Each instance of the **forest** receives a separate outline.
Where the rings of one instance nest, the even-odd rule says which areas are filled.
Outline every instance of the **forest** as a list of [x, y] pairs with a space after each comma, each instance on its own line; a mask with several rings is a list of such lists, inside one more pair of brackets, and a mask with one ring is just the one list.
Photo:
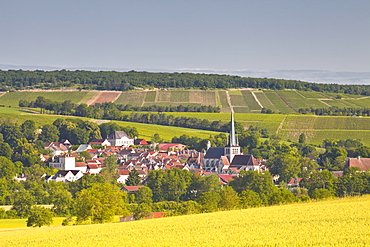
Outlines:
[[332, 84], [312, 83], [294, 80], [242, 77], [238, 76], [210, 74], [178, 73], [159, 73], [131, 71], [126, 72], [106, 71], [93, 72], [80, 70], [72, 71], [62, 70], [50, 71], [34, 70], [36, 71], [13, 70], [0, 70], [0, 91], [7, 91], [29, 89], [51, 89], [70, 88], [104, 90], [110, 90], [127, 91], [138, 87], [143, 88], [191, 88], [212, 89], [221, 88], [225, 89], [230, 88], [261, 88], [277, 90], [286, 89], [308, 90], [323, 92], [341, 93], [363, 95], [370, 95], [370, 85], [346, 85]]

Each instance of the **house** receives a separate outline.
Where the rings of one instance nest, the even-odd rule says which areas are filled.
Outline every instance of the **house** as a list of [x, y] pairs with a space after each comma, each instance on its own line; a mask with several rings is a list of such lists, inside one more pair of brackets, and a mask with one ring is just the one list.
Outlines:
[[59, 170], [55, 175], [48, 178], [47, 181], [47, 182], [51, 181], [60, 182], [72, 182], [76, 181], [82, 177], [83, 175], [83, 173], [79, 170]]
[[186, 145], [178, 143], [161, 143], [157, 145], [159, 146], [159, 149], [161, 151], [181, 151], [185, 149], [186, 147]]
[[134, 145], [134, 139], [129, 136], [123, 131], [114, 131], [113, 133], [109, 135], [107, 139], [109, 143], [111, 143], [112, 146], [121, 146], [128, 147], [132, 145]]
[[120, 189], [129, 193], [132, 192], [130, 193], [134, 192], [137, 192], [139, 188], [144, 187], [143, 185], [138, 185], [140, 186], [124, 186]]
[[346, 168], [352, 167], [356, 167], [360, 168], [361, 171], [365, 171], [370, 170], [370, 158], [362, 158], [359, 156], [356, 158], [347, 158], [346, 163], [345, 169]]
[[220, 181], [223, 185], [227, 184], [228, 182], [234, 179], [235, 179], [236, 176], [234, 175], [223, 175], [219, 174], [218, 176]]
[[107, 146], [111, 146], [111, 143], [106, 139], [94, 139], [88, 143], [90, 144], [88, 145], [92, 145], [90, 146], [94, 145]]
[[60, 154], [68, 153], [69, 149], [63, 144], [59, 142], [47, 142], [49, 143], [45, 143], [45, 149], [51, 151], [53, 156], [62, 155]]
[[75, 156], [63, 155], [61, 156], [59, 156], [53, 157], [51, 161], [49, 162], [49, 166], [57, 169], [64, 170], [75, 170], [76, 168]]
[[301, 182], [302, 178], [293, 178], [288, 182], [287, 186], [291, 188], [298, 187], [299, 187], [299, 183]]
[[149, 143], [144, 139], [135, 139], [134, 141], [134, 145], [140, 146], [141, 145], [149, 145]]
[[76, 153], [80, 153], [89, 149], [92, 149], [91, 145], [87, 144], [81, 144], [77, 149], [75, 152]]

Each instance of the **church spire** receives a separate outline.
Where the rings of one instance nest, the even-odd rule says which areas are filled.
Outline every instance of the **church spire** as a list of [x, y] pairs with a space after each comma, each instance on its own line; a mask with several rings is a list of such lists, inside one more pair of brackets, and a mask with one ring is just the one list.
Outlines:
[[231, 116], [231, 123], [230, 136], [230, 140], [229, 145], [232, 146], [238, 146], [237, 142], [236, 141], [235, 127], [234, 118], [234, 111], [232, 111]]

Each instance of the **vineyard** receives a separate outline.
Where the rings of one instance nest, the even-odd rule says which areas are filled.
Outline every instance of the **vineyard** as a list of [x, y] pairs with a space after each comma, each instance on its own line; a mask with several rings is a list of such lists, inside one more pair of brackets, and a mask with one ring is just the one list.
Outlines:
[[351, 95], [327, 93], [320, 93], [312, 91], [284, 90], [269, 90], [255, 89], [251, 90], [243, 89], [215, 90], [175, 89], [167, 90], [147, 90], [125, 91], [123, 92], [117, 91], [25, 91], [9, 92], [0, 94], [0, 105], [16, 107], [20, 99], [29, 101], [34, 100], [39, 96], [56, 101], [62, 101], [69, 99], [74, 103], [85, 103], [90, 104], [106, 102], [112, 102], [125, 105], [129, 104], [133, 106], [147, 106], [154, 105], [167, 106], [190, 105], [195, 106], [208, 105], [220, 107], [222, 113], [227, 113], [231, 112], [231, 107], [237, 113], [260, 113], [262, 107], [277, 112], [284, 114], [296, 114], [300, 108], [327, 108], [332, 106], [336, 106], [340, 108], [349, 107], [368, 107], [370, 104], [370, 97], [366, 97], [359, 95]]
[[361, 196], [363, 197], [348, 198], [306, 203], [228, 211], [204, 214], [190, 215], [140, 221], [94, 225], [55, 227], [46, 227], [30, 229], [1, 230], [0, 246], [106, 246], [367, 246], [370, 242], [370, 209], [370, 196]]

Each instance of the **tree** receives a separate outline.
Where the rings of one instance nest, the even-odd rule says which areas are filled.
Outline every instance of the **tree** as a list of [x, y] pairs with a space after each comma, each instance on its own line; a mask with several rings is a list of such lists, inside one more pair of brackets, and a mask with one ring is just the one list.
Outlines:
[[52, 224], [53, 220], [53, 213], [48, 209], [40, 206], [36, 206], [31, 210], [30, 215], [27, 220], [27, 227], [40, 227], [45, 225], [49, 226]]
[[87, 159], [91, 159], [92, 158], [90, 153], [86, 151], [82, 151], [79, 155], [81, 157], [85, 159], [86, 160]]
[[159, 135], [158, 133], [155, 133], [151, 139], [152, 143], [159, 143], [163, 142], [163, 140]]
[[152, 190], [148, 187], [144, 186], [144, 187], [139, 188], [136, 194], [135, 195], [135, 202], [138, 204], [146, 203], [148, 204], [152, 203], [153, 200], [152, 199], [153, 195]]
[[298, 177], [298, 175], [301, 171], [302, 170], [300, 166], [299, 158], [289, 154], [278, 154], [270, 158], [266, 164], [267, 165], [265, 166], [269, 168], [271, 173], [275, 175], [279, 175], [279, 180], [280, 182], [284, 181], [285, 183], [289, 182], [291, 178]]
[[59, 132], [56, 126], [48, 124], [47, 124], [42, 127], [42, 132], [39, 136], [39, 139], [45, 142], [55, 142], [59, 140]]
[[151, 208], [150, 204], [144, 203], [142, 203], [135, 208], [134, 212], [134, 216], [135, 220], [139, 220], [150, 216], [152, 211], [152, 206]]
[[230, 210], [238, 208], [240, 206], [239, 199], [239, 198], [235, 190], [230, 186], [225, 186], [219, 193], [220, 195], [219, 208], [223, 210]]
[[36, 125], [34, 121], [30, 120], [26, 120], [20, 127], [20, 128], [22, 132], [24, 137], [29, 141], [33, 141], [35, 140], [37, 135], [36, 134]]
[[306, 137], [304, 133], [301, 133], [299, 137], [299, 138], [298, 142], [302, 144], [304, 144], [306, 141]]
[[201, 212], [214, 212], [219, 210], [219, 204], [221, 200], [221, 199], [220, 195], [218, 191], [210, 191], [202, 194], [197, 200], [198, 203], [202, 206], [201, 210], [203, 211]]
[[17, 172], [17, 168], [16, 167], [12, 161], [5, 157], [0, 156], [0, 178], [14, 179], [15, 176]]
[[136, 186], [141, 184], [141, 179], [139, 175], [139, 173], [135, 168], [129, 172], [129, 175], [126, 180], [126, 185], [131, 186]]
[[109, 155], [104, 161], [104, 163], [105, 167], [101, 170], [101, 174], [106, 180], [106, 181], [111, 183], [115, 183], [118, 177], [117, 170], [118, 167], [117, 160], [113, 155]]
[[240, 204], [242, 208], [244, 208], [257, 207], [262, 205], [262, 201], [258, 194], [255, 192], [251, 190], [244, 190], [240, 195]]
[[96, 184], [91, 187], [78, 192], [75, 202], [74, 211], [77, 218], [77, 222], [81, 223], [88, 220], [92, 223], [100, 223], [107, 222], [111, 221], [114, 215], [119, 214], [124, 214], [126, 210], [125, 205], [124, 199], [126, 194], [117, 187], [109, 184]]
[[12, 154], [12, 150], [9, 144], [4, 142], [0, 142], [0, 156], [7, 157], [5, 158], [11, 159]]
[[320, 189], [316, 188], [313, 192], [311, 197], [314, 199], [323, 199], [330, 198], [334, 196], [333, 192], [327, 189]]
[[35, 205], [36, 201], [34, 197], [31, 194], [31, 193], [25, 190], [21, 190], [21, 191], [15, 193], [14, 196], [13, 208], [17, 213], [19, 217], [26, 217], [30, 215], [32, 206]]

